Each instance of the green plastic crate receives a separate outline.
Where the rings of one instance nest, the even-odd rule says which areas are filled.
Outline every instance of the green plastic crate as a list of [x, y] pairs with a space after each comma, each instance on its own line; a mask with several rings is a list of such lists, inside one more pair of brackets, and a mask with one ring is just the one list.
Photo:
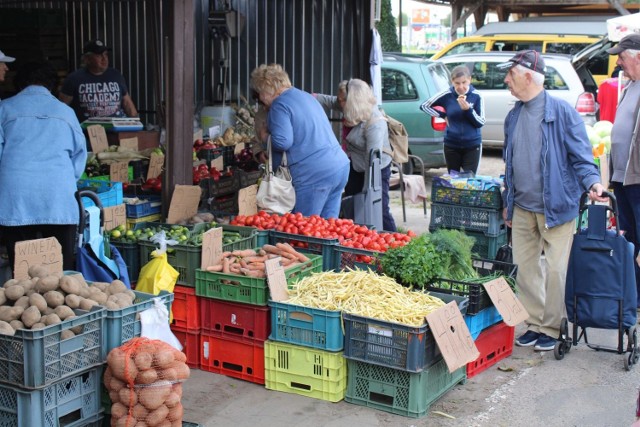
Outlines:
[[348, 360], [347, 377], [347, 389], [345, 398], [347, 402], [380, 410], [403, 416], [417, 418], [425, 416], [432, 404], [457, 384], [466, 382], [466, 365], [450, 373], [445, 362], [443, 358], [439, 362], [419, 373], [410, 373], [405, 371], [352, 360]]
[[128, 270], [130, 282], [133, 283], [137, 281], [140, 269], [140, 250], [137, 243], [113, 241], [109, 242], [109, 244], [117, 249], [121, 255]]
[[[196, 295], [211, 298], [215, 298], [228, 301], [258, 305], [267, 305], [269, 298], [269, 290], [266, 278], [255, 278], [232, 274], [228, 274], [216, 272], [210, 272], [198, 268], [195, 272], [196, 274]], [[307, 254], [309, 261], [305, 263], [297, 265], [285, 270], [285, 275], [287, 279], [287, 283], [291, 283], [314, 272], [318, 272], [322, 271], [322, 256], [319, 255]]]
[[502, 199], [500, 189], [497, 185], [493, 188], [489, 190], [477, 190], [465, 188], [444, 187], [434, 183], [432, 186], [431, 198], [432, 203], [441, 203], [473, 207], [478, 207], [488, 209], [502, 209]]

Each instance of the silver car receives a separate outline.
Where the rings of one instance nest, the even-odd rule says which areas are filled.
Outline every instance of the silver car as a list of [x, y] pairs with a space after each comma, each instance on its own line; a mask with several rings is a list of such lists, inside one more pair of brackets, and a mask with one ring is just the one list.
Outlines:
[[[504, 119], [517, 100], [509, 91], [504, 81], [506, 70], [497, 68], [498, 64], [506, 62], [513, 56], [515, 52], [479, 52], [474, 53], [450, 55], [439, 59], [451, 71], [456, 65], [466, 65], [472, 72], [472, 84], [484, 99], [486, 123], [482, 129], [483, 147], [488, 148], [502, 148], [504, 141]], [[584, 66], [584, 61], [568, 55], [552, 54], [543, 54], [547, 70], [545, 77], [544, 87], [551, 95], [565, 100], [576, 108], [587, 125], [596, 122], [597, 105], [596, 100], [597, 86], [591, 74]]]

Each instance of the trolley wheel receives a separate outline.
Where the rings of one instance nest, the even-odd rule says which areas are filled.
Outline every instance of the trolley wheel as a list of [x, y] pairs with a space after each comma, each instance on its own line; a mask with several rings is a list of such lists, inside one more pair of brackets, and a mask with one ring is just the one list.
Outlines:
[[572, 345], [572, 340], [569, 336], [569, 326], [568, 319], [566, 318], [562, 318], [560, 328], [561, 333], [565, 346], [565, 352], [568, 353], [570, 352]]
[[554, 347], [554, 355], [556, 359], [557, 360], [561, 360], [563, 359], [566, 352], [568, 352], [568, 348], [570, 348], [570, 344], [568, 347], [565, 342], [566, 341], [557, 341]]

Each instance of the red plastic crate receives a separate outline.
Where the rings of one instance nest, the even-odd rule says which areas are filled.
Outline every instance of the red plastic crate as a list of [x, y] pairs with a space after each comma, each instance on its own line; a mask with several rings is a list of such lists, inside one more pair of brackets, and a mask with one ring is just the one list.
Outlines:
[[194, 287], [189, 287], [177, 285], [174, 288], [174, 300], [172, 306], [172, 311], [173, 317], [172, 326], [193, 331], [199, 331], [201, 327], [200, 322], [200, 306], [199, 301], [200, 297], [196, 296]]
[[496, 325], [492, 326], [481, 332], [475, 342], [476, 346], [480, 352], [480, 356], [474, 361], [467, 364], [467, 378], [470, 378], [484, 371], [495, 364], [499, 361], [511, 355], [513, 350], [514, 341], [515, 327], [509, 326], [502, 321]]
[[200, 297], [200, 310], [201, 316], [200, 323], [202, 328], [202, 332], [212, 336], [234, 339], [250, 343], [256, 340], [261, 341], [265, 341], [269, 337], [271, 330], [270, 307], [231, 302], [208, 298], [204, 297]]
[[251, 343], [218, 337], [214, 337], [205, 333], [201, 333], [200, 338], [200, 366], [202, 370], [237, 378], [259, 384], [265, 385], [264, 352], [264, 341], [260, 341], [256, 340]]
[[200, 330], [191, 330], [171, 325], [171, 330], [183, 347], [182, 351], [187, 357], [187, 365], [191, 368], [199, 369], [200, 365]]

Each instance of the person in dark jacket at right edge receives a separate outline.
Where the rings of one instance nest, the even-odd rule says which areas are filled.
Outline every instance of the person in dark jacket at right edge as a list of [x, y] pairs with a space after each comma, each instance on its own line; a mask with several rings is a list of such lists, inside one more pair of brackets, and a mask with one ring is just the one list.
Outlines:
[[[420, 108], [430, 116], [446, 118], [447, 124], [444, 140], [444, 152], [447, 170], [458, 172], [463, 171], [477, 173], [482, 151], [482, 141], [481, 128], [485, 124], [484, 101], [471, 84], [471, 74], [467, 66], [461, 65], [452, 69], [451, 76], [452, 85], [448, 90], [440, 92], [423, 103]], [[437, 111], [436, 106], [444, 108], [445, 112]]]

